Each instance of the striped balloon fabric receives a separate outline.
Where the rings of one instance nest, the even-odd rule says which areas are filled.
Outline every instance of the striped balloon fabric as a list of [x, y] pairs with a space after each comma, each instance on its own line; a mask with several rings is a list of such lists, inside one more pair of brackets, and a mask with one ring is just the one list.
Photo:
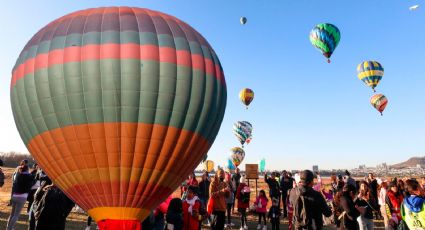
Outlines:
[[16, 125], [26, 146], [48, 175], [66, 194], [98, 221], [110, 219], [112, 223], [125, 224], [126, 219], [130, 226], [143, 219], [163, 200], [171, 194], [204, 157], [214, 141], [223, 119], [227, 98], [226, 85], [222, 68], [217, 55], [204, 37], [187, 24], [172, 16], [146, 9], [126, 7], [107, 7], [79, 11], [62, 17], [52, 22], [35, 34], [23, 49], [12, 72], [11, 91], [11, 102]]
[[318, 49], [328, 60], [328, 62], [330, 62], [330, 58], [334, 51], [338, 45], [341, 37], [339, 29], [334, 25], [333, 24], [325, 23], [321, 23], [316, 26], [311, 30], [309, 38], [312, 45]]
[[388, 101], [386, 97], [382, 94], [376, 94], [371, 97], [370, 102], [373, 107], [380, 112], [381, 115], [383, 115], [383, 111], [384, 111], [388, 103]]
[[360, 63], [357, 68], [358, 78], [361, 80], [375, 91], [375, 87], [378, 85], [384, 74], [384, 69], [382, 65], [379, 62], [375, 61], [363, 61], [365, 62]]

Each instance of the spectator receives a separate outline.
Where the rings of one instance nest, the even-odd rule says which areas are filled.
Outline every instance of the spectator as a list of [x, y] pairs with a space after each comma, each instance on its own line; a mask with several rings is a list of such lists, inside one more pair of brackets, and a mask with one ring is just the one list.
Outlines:
[[282, 197], [283, 211], [284, 212], [283, 215], [284, 218], [287, 217], [287, 209], [286, 202], [288, 195], [288, 191], [292, 188], [293, 188], [294, 179], [293, 179], [291, 174], [289, 172], [283, 171], [282, 173], [282, 177], [280, 183], [280, 188]]
[[167, 226], [166, 224], [166, 230], [182, 230], [183, 228], [183, 215], [182, 200], [178, 198], [173, 198], [170, 202], [167, 212], [166, 217]]
[[276, 179], [276, 172], [272, 172], [270, 177], [269, 178], [266, 172], [265, 177], [265, 181], [268, 185], [269, 189], [269, 194], [271, 199], [274, 198], [278, 199], [279, 201], [279, 207], [280, 205], [280, 187], [278, 182]]
[[[256, 210], [255, 210], [258, 216], [258, 223], [257, 230], [267, 230], [267, 222], [266, 217], [268, 200], [267, 198], [264, 190], [259, 191], [259, 195], [254, 203], [256, 208]], [[264, 221], [264, 225], [261, 224], [261, 220], [263, 219]]]
[[230, 173], [226, 173], [226, 176], [225, 181], [227, 182], [230, 193], [226, 199], [227, 220], [227, 225], [225, 225], [225, 228], [229, 227], [233, 227], [234, 225], [231, 221], [231, 217], [232, 211], [234, 204], [235, 199], [234, 198], [234, 194], [236, 193], [236, 189], [237, 188], [233, 187], [233, 183], [232, 178]]
[[405, 184], [409, 196], [405, 197], [402, 206], [401, 210], [402, 218], [410, 229], [416, 229], [421, 228], [422, 230], [425, 225], [425, 217], [424, 200], [423, 196], [425, 195], [422, 186], [415, 180], [407, 180]]
[[246, 182], [245, 176], [241, 176], [240, 183], [236, 193], [236, 197], [238, 200], [237, 207], [239, 212], [241, 216], [241, 226], [240, 230], [248, 229], [247, 222], [246, 209], [249, 208], [250, 194], [250, 189]]
[[389, 219], [387, 214], [386, 205], [386, 200], [387, 194], [388, 184], [386, 180], [382, 180], [379, 186], [379, 188], [378, 203], [380, 207], [380, 211], [382, 218], [383, 216], [384, 225], [385, 229], [388, 229], [389, 225]]
[[201, 206], [201, 202], [196, 194], [197, 192], [197, 187], [191, 186], [190, 185], [187, 189], [187, 194], [186, 198], [183, 202], [182, 206], [183, 212], [183, 229], [186, 230], [198, 230], [201, 218], [200, 212]]
[[352, 183], [348, 183], [344, 185], [343, 190], [339, 199], [337, 202], [337, 206], [342, 212], [338, 217], [338, 221], [337, 225], [338, 225], [340, 230], [341, 229], [357, 230], [360, 228], [357, 219], [361, 214], [366, 212], [364, 207], [356, 207], [354, 203], [354, 199], [356, 198], [356, 187]]
[[38, 203], [37, 208], [33, 210], [36, 222], [36, 230], [65, 230], [66, 219], [72, 209], [76, 204], [66, 196], [58, 187], [53, 184], [44, 187], [43, 189], [44, 193], [36, 195], [34, 201]]
[[210, 194], [213, 204], [212, 214], [214, 215], [213, 217], [212, 230], [224, 230], [225, 219], [226, 203], [225, 198], [230, 196], [230, 190], [228, 187], [228, 183], [224, 182], [225, 176], [223, 169], [219, 169], [216, 174], [213, 181], [211, 182], [210, 189]]
[[279, 204], [278, 200], [274, 198], [272, 201], [272, 206], [269, 210], [268, 217], [272, 225], [272, 230], [279, 230], [280, 220], [281, 213], [280, 208], [278, 205]]
[[400, 214], [401, 208], [401, 204], [403, 200], [403, 196], [401, 192], [399, 190], [397, 184], [397, 180], [394, 180], [390, 182], [389, 186], [389, 190], [387, 191], [386, 202], [387, 210], [387, 214], [389, 221], [389, 226], [393, 228], [394, 229], [396, 229], [399, 223], [402, 219], [401, 212]]
[[360, 188], [358, 196], [355, 202], [355, 205], [361, 207], [365, 207], [366, 211], [362, 215], [358, 217], [357, 222], [358, 220], [360, 230], [373, 230], [374, 226], [373, 219], [373, 211], [377, 210], [376, 203], [372, 194], [371, 193], [369, 184], [365, 181], [364, 181], [360, 183]]
[[314, 176], [312, 172], [308, 170], [305, 170], [300, 173], [300, 185], [290, 191], [289, 199], [291, 204], [293, 205], [293, 222], [292, 224], [296, 227], [293, 229], [317, 229], [319, 230], [323, 228], [323, 214], [327, 217], [331, 216], [332, 213], [325, 200], [323, 196], [320, 192], [315, 191], [312, 187], [313, 187]]
[[236, 191], [239, 186], [240, 181], [241, 177], [240, 171], [239, 168], [237, 168], [235, 169], [235, 173], [236, 174], [232, 175], [231, 181], [232, 179], [232, 187], [234, 188], [233, 201], [233, 206], [232, 208], [234, 212], [234, 206], [236, 205], [234, 205], [236, 197]]
[[16, 223], [20, 215], [20, 213], [26, 201], [32, 185], [33, 178], [29, 172], [28, 166], [23, 164], [24, 165], [19, 166], [17, 171], [15, 175], [15, 179], [13, 183], [13, 189], [11, 201], [12, 210], [8, 220], [7, 226], [7, 230], [11, 230], [14, 229]]
[[192, 172], [188, 177], [188, 178], [183, 184], [181, 187], [181, 196], [183, 200], [185, 197], [185, 192], [186, 192], [188, 187], [191, 186], [198, 186], [199, 184], [194, 173]]

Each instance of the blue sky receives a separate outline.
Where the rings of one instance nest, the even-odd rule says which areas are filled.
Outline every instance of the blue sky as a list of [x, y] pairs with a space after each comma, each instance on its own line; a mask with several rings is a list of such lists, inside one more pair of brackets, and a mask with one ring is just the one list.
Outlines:
[[[65, 14], [82, 9], [100, 6], [134, 6], [148, 8], [176, 16], [194, 27], [210, 42], [220, 59], [225, 72], [228, 89], [228, 104], [223, 124], [208, 157], [223, 166], [230, 148], [239, 145], [231, 130], [233, 122], [240, 120], [250, 121], [254, 128], [254, 139], [246, 148], [245, 163], [256, 163], [264, 156], [269, 169], [290, 169], [309, 168], [316, 163], [321, 168], [353, 168], [360, 164], [375, 165], [382, 162], [395, 163], [413, 156], [422, 156], [425, 151], [425, 77], [424, 73], [425, 57], [424, 29], [425, 8], [409, 11], [410, 6], [422, 3], [417, 0], [372, 1], [368, 0], [343, 1], [339, 0], [319, 1], [300, 0], [294, 1], [257, 1], [223, 0], [207, 1], [185, 0], [105, 1], [29, 1], [17, 0], [1, 3], [3, 11], [0, 15], [0, 27], [2, 31], [0, 38], [0, 105], [3, 109], [0, 115], [0, 151], [27, 151], [16, 130], [10, 106], [9, 89], [12, 68], [20, 52], [26, 43], [38, 30], [51, 21]], [[370, 59], [380, 61], [385, 69], [385, 75], [376, 90], [388, 96], [389, 104], [382, 118], [369, 103], [369, 99], [374, 93], [357, 78], [356, 67], [360, 62]], [[332, 63], [328, 64], [318, 51], [311, 46], [308, 37], [310, 31], [317, 23], [329, 22], [338, 26], [341, 32], [341, 40], [332, 58]], [[244, 87], [253, 88], [256, 96], [249, 110], [245, 110], [238, 98], [238, 91]], [[248, 22], [244, 27], [238, 23], [241, 16], [247, 17]]]

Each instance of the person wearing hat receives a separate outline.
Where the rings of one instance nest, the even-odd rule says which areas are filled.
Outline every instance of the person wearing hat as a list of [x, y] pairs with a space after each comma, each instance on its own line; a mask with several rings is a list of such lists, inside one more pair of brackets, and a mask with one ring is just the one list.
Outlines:
[[183, 214], [183, 230], [198, 230], [199, 228], [201, 218], [202, 220], [200, 213], [200, 209], [202, 204], [197, 195], [198, 190], [197, 187], [193, 186], [188, 186], [187, 189], [187, 195], [185, 199], [182, 204]]
[[319, 230], [323, 228], [323, 215], [327, 217], [331, 216], [332, 212], [321, 193], [316, 191], [312, 188], [313, 184], [314, 178], [313, 172], [309, 170], [305, 170], [300, 173], [300, 182], [299, 186], [291, 190], [290, 189], [289, 200], [293, 207], [294, 211], [293, 216], [295, 229], [315, 229]]
[[389, 188], [387, 192], [386, 201], [388, 220], [389, 218], [389, 225], [395, 230], [402, 219], [402, 217], [400, 212], [401, 208], [401, 205], [403, 201], [403, 196], [397, 185], [397, 180], [395, 179], [389, 183]]

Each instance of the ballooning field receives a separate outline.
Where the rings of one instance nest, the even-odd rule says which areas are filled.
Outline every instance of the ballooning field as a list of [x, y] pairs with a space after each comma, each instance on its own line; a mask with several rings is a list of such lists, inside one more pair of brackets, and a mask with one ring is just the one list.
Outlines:
[[[0, 191], [0, 229], [6, 229], [7, 220], [11, 211], [11, 207], [7, 205], [10, 199], [11, 183], [10, 184], [12, 174], [14, 169], [12, 168], [3, 168], [3, 173], [4, 171], [6, 177], [5, 184]], [[87, 218], [86, 214], [79, 213], [73, 210], [67, 219], [66, 228], [68, 230], [80, 230], [85, 228]], [[28, 229], [28, 216], [26, 212], [26, 205], [20, 217], [16, 226], [16, 230], [24, 230]], [[256, 229], [257, 223], [256, 216], [250, 215], [248, 216], [249, 224], [250, 229]], [[258, 179], [258, 191], [263, 189], [267, 192], [268, 190], [267, 186], [262, 179]], [[237, 225], [232, 229], [238, 229], [237, 226], [239, 226], [239, 217], [237, 214], [233, 214], [233, 221], [231, 221]], [[287, 220], [281, 222], [281, 229], [288, 229]], [[381, 222], [377, 222], [379, 223], [375, 223], [375, 229], [384, 229]], [[176, 197], [180, 197], [180, 189], [177, 189], [172, 196]], [[252, 203], [255, 199], [255, 194], [252, 194], [251, 199]], [[250, 185], [252, 189], [255, 189], [254, 184], [254, 180]], [[323, 179], [325, 185], [329, 183], [328, 179]], [[92, 229], [96, 229], [94, 222], [92, 225]], [[328, 227], [324, 229], [334, 229]], [[198, 178], [199, 181], [202, 178]], [[210, 229], [208, 228], [202, 228], [205, 229]]]

